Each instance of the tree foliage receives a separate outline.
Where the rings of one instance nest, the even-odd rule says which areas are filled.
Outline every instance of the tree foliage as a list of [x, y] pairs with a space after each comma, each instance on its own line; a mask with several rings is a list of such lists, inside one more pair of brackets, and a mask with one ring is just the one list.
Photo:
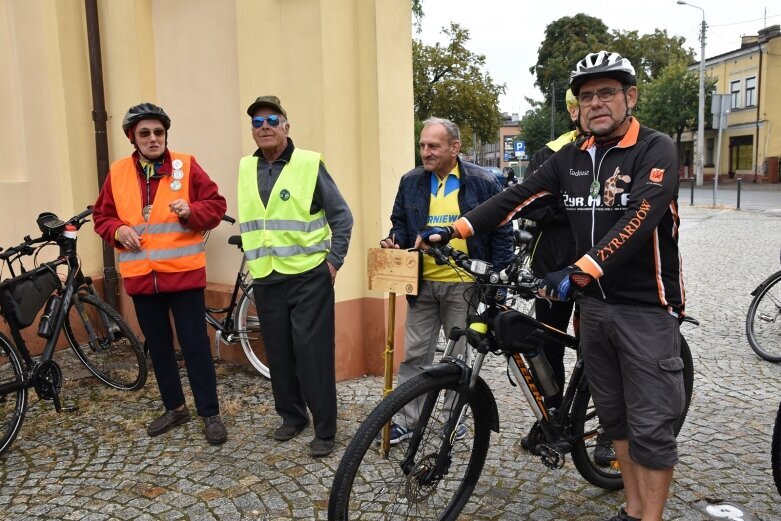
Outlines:
[[[525, 141], [526, 153], [529, 157], [551, 140], [551, 117], [550, 108], [547, 104], [526, 98], [526, 101], [533, 107], [521, 118], [520, 125], [521, 130], [519, 134], [519, 139]], [[554, 118], [555, 127], [554, 138], [565, 132], [573, 128], [568, 113], [562, 104], [560, 110], [555, 111]]]
[[[677, 61], [662, 69], [656, 78], [644, 85], [640, 94], [638, 107], [636, 113], [640, 123], [665, 133], [675, 136], [676, 143], [680, 144], [681, 135], [685, 129], [697, 128], [698, 124], [699, 90], [699, 72], [688, 70], [685, 61]], [[706, 100], [705, 107], [710, 107], [712, 94], [715, 89], [715, 81], [706, 79]]]
[[[536, 104], [524, 117], [521, 124], [523, 137], [527, 142], [527, 150], [537, 150], [529, 147], [529, 143], [538, 144], [544, 136], [546, 142], [550, 135], [550, 102], [555, 96], [555, 107], [557, 115], [556, 131], [557, 135], [570, 128], [564, 100], [570, 74], [577, 62], [589, 53], [604, 50], [617, 52], [631, 61], [637, 72], [641, 106], [639, 118], [641, 122], [665, 132], [678, 133], [679, 138], [683, 128], [691, 128], [697, 124], [698, 86], [698, 75], [694, 75], [695, 82], [692, 86], [685, 64], [693, 61], [693, 51], [684, 47], [685, 41], [683, 37], [669, 36], [665, 30], [656, 29], [653, 33], [641, 35], [636, 31], [611, 30], [598, 18], [581, 13], [573, 16], [565, 16], [546, 26], [545, 37], [538, 50], [537, 63], [528, 70], [536, 75], [536, 84], [544, 94], [544, 102]], [[547, 131], [542, 123], [547, 119], [548, 124]], [[660, 83], [651, 90], [658, 77]], [[694, 110], [694, 119], [690, 120], [690, 112]], [[675, 64], [675, 68], [666, 69], [671, 64]], [[652, 114], [659, 111], [658, 119]], [[675, 86], [676, 79], [681, 83]]]
[[443, 29], [449, 40], [445, 45], [438, 43], [432, 46], [425, 45], [418, 39], [413, 40], [413, 81], [415, 118], [421, 121], [433, 116], [450, 119], [461, 127], [467, 127], [483, 142], [495, 142], [502, 117], [498, 107], [498, 98], [505, 90], [504, 85], [496, 85], [485, 69], [485, 56], [473, 53], [466, 46], [469, 40], [469, 31], [452, 22], [449, 29]]

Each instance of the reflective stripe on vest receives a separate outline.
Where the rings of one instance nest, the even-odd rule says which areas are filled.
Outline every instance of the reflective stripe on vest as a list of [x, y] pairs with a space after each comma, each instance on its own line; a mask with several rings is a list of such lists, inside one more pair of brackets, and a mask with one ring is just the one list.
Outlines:
[[248, 156], [241, 159], [239, 170], [238, 197], [238, 209], [242, 242], [248, 267], [253, 278], [262, 278], [274, 271], [285, 274], [296, 274], [308, 271], [322, 263], [331, 245], [330, 230], [323, 210], [310, 214], [321, 159], [319, 153], [294, 148], [290, 161], [284, 166], [270, 193], [268, 207], [264, 206], [260, 197], [257, 179], [259, 157]]
[[172, 160], [178, 159], [182, 161], [183, 178], [179, 180], [181, 187], [178, 191], [171, 188], [171, 177], [165, 176], [159, 181], [148, 223], [143, 219], [141, 190], [139, 186], [139, 175], [132, 157], [124, 158], [112, 164], [110, 172], [112, 191], [115, 195], [114, 200], [119, 218], [126, 224], [134, 229], [141, 239], [141, 250], [137, 252], [117, 248], [120, 274], [124, 277], [132, 277], [145, 275], [153, 271], [168, 273], [190, 271], [206, 266], [205, 246], [200, 232], [189, 230], [180, 223], [178, 217], [170, 211], [169, 204], [178, 199], [183, 199], [189, 203], [189, 182], [192, 156], [170, 152]]

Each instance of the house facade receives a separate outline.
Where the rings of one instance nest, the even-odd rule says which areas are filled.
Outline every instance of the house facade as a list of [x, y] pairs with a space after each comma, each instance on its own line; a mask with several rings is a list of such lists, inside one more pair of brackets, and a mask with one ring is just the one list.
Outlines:
[[[705, 59], [705, 75], [716, 80], [716, 93], [728, 98], [723, 106], [728, 107], [725, 124], [721, 129], [712, 115], [711, 107], [706, 107], [705, 147], [703, 174], [705, 182], [711, 182], [716, 174], [720, 181], [729, 182], [735, 179], [759, 183], [779, 183], [779, 159], [781, 152], [781, 100], [777, 94], [781, 76], [781, 30], [778, 24], [759, 30], [757, 35], [743, 36], [740, 48]], [[694, 156], [697, 128], [682, 135], [681, 160], [683, 178], [693, 176]], [[699, 63], [690, 65], [690, 70], [699, 70]]]

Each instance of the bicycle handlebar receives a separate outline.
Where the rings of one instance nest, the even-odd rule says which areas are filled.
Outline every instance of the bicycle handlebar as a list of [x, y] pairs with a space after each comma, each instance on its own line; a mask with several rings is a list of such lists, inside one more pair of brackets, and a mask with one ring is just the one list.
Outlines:
[[450, 260], [474, 277], [476, 281], [493, 285], [503, 286], [516, 291], [526, 298], [531, 298], [535, 296], [542, 281], [534, 277], [532, 273], [526, 268], [513, 264], [506, 269], [499, 271], [491, 270], [492, 265], [485, 261], [468, 258], [468, 255], [448, 245], [433, 247], [423, 251], [442, 264], [450, 264]]
[[0, 253], [0, 260], [7, 261], [12, 257], [18, 254], [20, 256], [29, 256], [35, 253], [34, 245], [54, 241], [61, 237], [66, 224], [72, 224], [78, 229], [88, 220], [85, 218], [93, 213], [93, 207], [91, 206], [84, 211], [64, 222], [57, 217], [54, 213], [46, 212], [39, 215], [37, 222], [41, 231], [41, 236], [34, 238], [28, 235], [23, 238], [23, 242], [16, 246], [7, 249]]
[[226, 214], [222, 217], [222, 220], [231, 224], [235, 224], [236, 220], [236, 219]]

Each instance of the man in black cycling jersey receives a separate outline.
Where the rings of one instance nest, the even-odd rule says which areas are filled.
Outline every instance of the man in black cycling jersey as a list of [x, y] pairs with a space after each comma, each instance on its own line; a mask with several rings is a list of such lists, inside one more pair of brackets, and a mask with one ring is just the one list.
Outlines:
[[638, 99], [635, 71], [630, 62], [616, 53], [602, 51], [585, 56], [571, 73], [570, 86], [579, 103], [579, 126], [588, 138], [565, 146], [542, 165], [536, 174], [467, 213], [451, 227], [425, 230], [417, 241], [418, 245], [488, 232], [501, 223], [518, 216], [535, 200], [551, 196], [563, 201], [575, 236], [577, 261], [565, 269], [545, 275], [540, 295], [559, 300], [569, 300], [575, 285], [582, 287], [580, 338], [589, 386], [606, 433], [613, 441], [625, 484], [626, 506], [609, 521], [661, 520], [678, 456], [673, 424], [684, 411], [685, 397], [680, 351], [679, 318], [684, 310], [684, 293], [681, 261], [678, 247], [677, 156], [674, 144], [668, 136], [642, 126], [630, 115]]

